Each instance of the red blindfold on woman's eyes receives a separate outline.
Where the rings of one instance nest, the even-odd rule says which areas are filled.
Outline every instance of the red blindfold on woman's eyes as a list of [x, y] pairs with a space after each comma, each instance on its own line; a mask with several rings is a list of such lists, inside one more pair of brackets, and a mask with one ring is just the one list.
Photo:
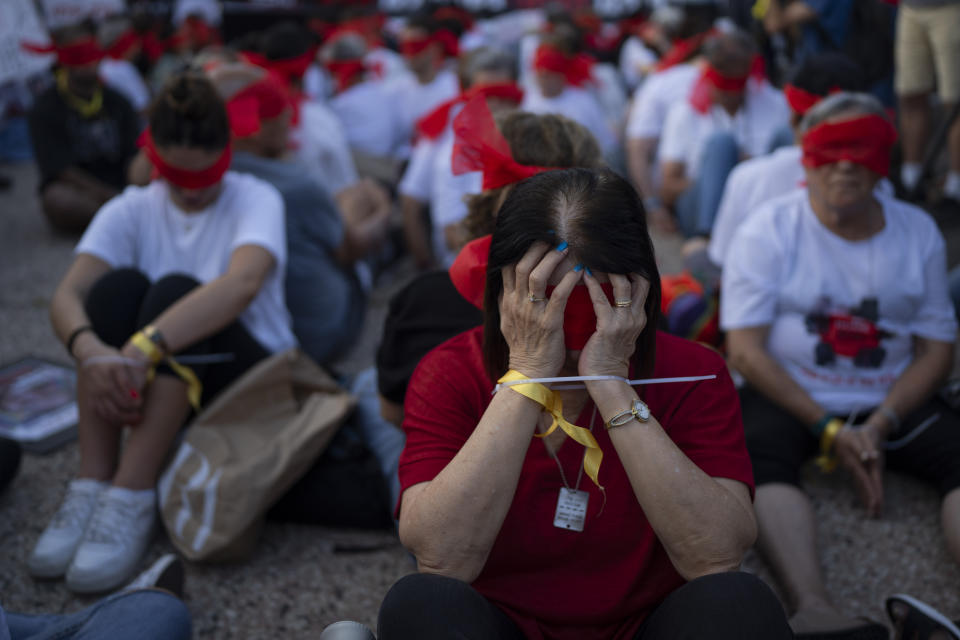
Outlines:
[[158, 174], [172, 184], [181, 188], [193, 190], [211, 187], [220, 181], [230, 165], [232, 155], [230, 145], [226, 146], [218, 159], [208, 167], [198, 170], [189, 170], [174, 166], [165, 161], [159, 153], [156, 147], [149, 128], [141, 134], [137, 142], [143, 149], [145, 154]]
[[[493, 237], [488, 235], [477, 239], [465, 245], [448, 271], [456, 289], [465, 299], [478, 308], [483, 309], [483, 303], [490, 244]], [[597, 321], [589, 291], [584, 284], [575, 286], [568, 299], [565, 309], [563, 328], [566, 348], [570, 350], [581, 350], [595, 331]], [[612, 284], [604, 282], [601, 286], [609, 302], [613, 303], [613, 293]], [[549, 299], [555, 287], [550, 285], [546, 290], [546, 295]]]
[[890, 122], [878, 115], [868, 115], [838, 122], [825, 122], [810, 129], [803, 137], [802, 142], [804, 166], [814, 168], [843, 161], [848, 161], [862, 166], [877, 174], [885, 177], [889, 174], [890, 154], [897, 137], [896, 130]]

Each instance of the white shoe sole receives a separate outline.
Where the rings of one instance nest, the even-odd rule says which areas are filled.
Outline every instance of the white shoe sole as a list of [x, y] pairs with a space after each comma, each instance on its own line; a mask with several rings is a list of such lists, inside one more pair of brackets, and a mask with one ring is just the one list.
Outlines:
[[951, 634], [955, 640], [960, 640], [960, 630], [955, 623], [947, 618], [940, 612], [926, 603], [906, 594], [895, 594], [886, 600], [888, 615], [890, 611], [889, 603], [893, 602], [900, 601], [917, 610], [936, 623]]

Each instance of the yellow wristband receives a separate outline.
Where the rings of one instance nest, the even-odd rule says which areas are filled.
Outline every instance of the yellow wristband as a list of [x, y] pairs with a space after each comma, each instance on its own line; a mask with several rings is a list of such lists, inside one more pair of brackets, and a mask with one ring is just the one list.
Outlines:
[[827, 424], [820, 438], [820, 454], [816, 459], [816, 463], [823, 472], [829, 473], [836, 469], [838, 462], [834, 449], [835, 440], [838, 433], [842, 430], [845, 425], [843, 421], [838, 418], [833, 418]]
[[[602, 490], [603, 488], [598, 481], [598, 471], [602, 461], [603, 453], [593, 435], [589, 430], [568, 422], [563, 416], [561, 397], [542, 384], [536, 383], [506, 385], [518, 393], [535, 401], [553, 416], [553, 423], [548, 431], [541, 435], [535, 434], [539, 437], [544, 437], [554, 431], [558, 426], [569, 436], [587, 449], [584, 459], [584, 470], [590, 479]], [[526, 375], [511, 369], [502, 378], [498, 380], [498, 384], [517, 381], [530, 380]]]
[[130, 338], [130, 343], [144, 354], [152, 364], [156, 364], [163, 360], [165, 355], [161, 348], [150, 339], [143, 331], [139, 331]]

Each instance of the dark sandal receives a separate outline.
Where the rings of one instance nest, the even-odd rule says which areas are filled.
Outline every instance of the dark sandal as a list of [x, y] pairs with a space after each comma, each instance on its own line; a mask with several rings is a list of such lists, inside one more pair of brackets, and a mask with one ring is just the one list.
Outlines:
[[[953, 640], [960, 640], [960, 628], [938, 611], [929, 605], [911, 596], [904, 594], [896, 594], [887, 599], [885, 603], [887, 614], [897, 633], [897, 640], [927, 640], [935, 631], [946, 631]], [[897, 602], [907, 607], [907, 613], [903, 618], [898, 620], [894, 615], [893, 606]]]
[[795, 634], [795, 640], [889, 640], [889, 630], [883, 625], [863, 618], [865, 624], [842, 630], [818, 632], [802, 633]]

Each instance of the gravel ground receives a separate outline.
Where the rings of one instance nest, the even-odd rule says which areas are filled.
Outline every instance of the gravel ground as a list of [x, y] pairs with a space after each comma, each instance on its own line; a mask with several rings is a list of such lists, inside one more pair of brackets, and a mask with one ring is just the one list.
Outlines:
[[[414, 569], [410, 558], [390, 534], [267, 523], [253, 558], [239, 565], [188, 565], [186, 602], [193, 614], [196, 637], [219, 638], [315, 638], [326, 625], [339, 619], [354, 619], [375, 628], [377, 606], [392, 582]], [[887, 511], [881, 520], [866, 520], [847, 479], [841, 473], [827, 478], [810, 469], [806, 479], [818, 514], [818, 529], [830, 592], [846, 613], [883, 621], [882, 599], [892, 593], [907, 592], [936, 606], [953, 619], [960, 617], [960, 572], [945, 551], [935, 490], [908, 478], [890, 474], [887, 483]], [[13, 189], [0, 193], [0, 215], [3, 221], [0, 249], [0, 364], [33, 354], [67, 363], [66, 355], [52, 334], [46, 311], [54, 287], [68, 265], [75, 238], [53, 236], [39, 212], [35, 196], [36, 174], [31, 165], [4, 165], [0, 170], [16, 179]], [[28, 612], [71, 612], [92, 601], [68, 593], [62, 582], [39, 582], [28, 577], [24, 560], [59, 501], [78, 457], [76, 444], [70, 444], [46, 456], [25, 455], [19, 476], [0, 498], [0, 602], [9, 610]], [[344, 370], [355, 371], [370, 363], [389, 294], [403, 280], [402, 273], [374, 292], [364, 341], [341, 365]], [[656, 237], [662, 268], [667, 273], [677, 268], [675, 239]], [[745, 566], [773, 584], [769, 571], [757, 555], [751, 554]], [[148, 561], [173, 549], [164, 536], [158, 536], [149, 551]], [[952, 255], [960, 237], [955, 227], [947, 232]], [[380, 550], [356, 553], [345, 548], [370, 545]]]

